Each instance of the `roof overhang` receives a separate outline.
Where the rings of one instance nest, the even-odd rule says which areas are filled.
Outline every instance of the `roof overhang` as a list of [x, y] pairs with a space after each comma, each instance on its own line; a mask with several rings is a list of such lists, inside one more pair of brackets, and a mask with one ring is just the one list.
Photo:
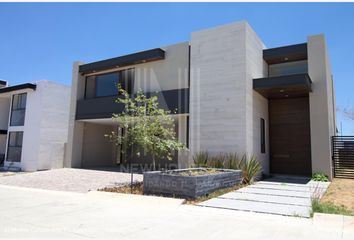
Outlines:
[[289, 75], [274, 77], [263, 78], [253, 79], [253, 89], [259, 93], [266, 98], [271, 99], [287, 98], [308, 96], [308, 95], [312, 90], [311, 86], [312, 82], [308, 74], [306, 73], [304, 74], [299, 74]]
[[125, 66], [133, 65], [148, 62], [154, 61], [161, 60], [165, 58], [165, 51], [159, 48], [149, 50], [140, 52], [127, 55], [109, 59], [82, 65], [79, 68], [79, 72], [83, 74], [87, 74], [96, 72], [101, 71], [108, 70], [114, 68], [119, 68]]
[[5, 87], [6, 87], [7, 83], [6, 81], [2, 80], [0, 80], [0, 88]]
[[21, 84], [13, 86], [6, 87], [0, 88], [0, 94], [3, 93], [7, 93], [20, 90], [27, 90], [25, 89], [32, 90], [36, 90], [36, 84], [28, 83], [24, 83], [26, 84]]
[[263, 50], [263, 59], [269, 64], [274, 64], [287, 62], [305, 60], [307, 59], [307, 43], [301, 43], [303, 44], [299, 44], [281, 47], [268, 49]]

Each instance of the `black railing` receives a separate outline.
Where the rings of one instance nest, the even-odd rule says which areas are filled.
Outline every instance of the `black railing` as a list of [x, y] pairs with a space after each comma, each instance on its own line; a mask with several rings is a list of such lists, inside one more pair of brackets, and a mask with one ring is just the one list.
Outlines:
[[354, 179], [354, 136], [333, 136], [332, 139], [332, 153], [333, 167], [333, 171], [334, 177], [341, 178], [350, 178]]

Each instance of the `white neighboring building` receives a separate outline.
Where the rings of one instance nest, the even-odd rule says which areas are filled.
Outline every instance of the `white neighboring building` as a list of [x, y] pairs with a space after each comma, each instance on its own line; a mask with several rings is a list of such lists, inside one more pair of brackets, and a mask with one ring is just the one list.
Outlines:
[[70, 97], [70, 87], [44, 80], [33, 83], [27, 83], [14, 86], [7, 86], [6, 81], [0, 81], [0, 160], [4, 160], [2, 164], [5, 167], [17, 168], [26, 171], [33, 171], [63, 167], [63, 162], [65, 151], [65, 146], [67, 139]]

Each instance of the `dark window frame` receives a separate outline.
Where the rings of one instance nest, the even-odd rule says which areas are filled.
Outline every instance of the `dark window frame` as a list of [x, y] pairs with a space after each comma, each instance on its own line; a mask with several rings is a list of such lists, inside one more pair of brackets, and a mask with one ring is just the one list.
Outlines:
[[[7, 162], [11, 162], [20, 163], [22, 158], [22, 154], [23, 142], [24, 132], [22, 131], [13, 131], [9, 132], [7, 144], [6, 160]], [[18, 161], [9, 161], [9, 153], [11, 148], [20, 148], [20, 152], [21, 151], [19, 156], [20, 156]], [[12, 135], [15, 134], [15, 144], [13, 145], [11, 145]], [[21, 141], [19, 141], [18, 134], [22, 134], [21, 138]]]
[[[134, 88], [135, 74], [135, 68], [126, 68], [128, 69], [124, 69], [110, 72], [104, 73], [95, 74], [89, 75], [85, 77], [85, 82], [84, 99], [91, 99], [100, 98], [111, 97], [115, 96], [120, 95], [119, 93], [111, 95], [99, 96], [97, 96], [97, 84], [96, 77], [104, 75], [111, 74], [115, 73], [119, 75], [119, 83], [121, 83], [121, 79], [125, 79], [123, 78], [122, 77], [123, 73], [126, 72], [132, 71], [132, 79], [130, 84], [130, 88], [132, 89], [128, 90], [128, 94], [132, 94]], [[95, 84], [94, 82], [95, 87], [94, 92], [95, 92], [94, 97], [87, 97], [87, 92], [88, 78], [90, 78], [91, 77], [95, 77]]]
[[[10, 125], [11, 126], [24, 126], [25, 120], [25, 114], [27, 103], [27, 93], [18, 93], [20, 94], [15, 94], [12, 96], [11, 107]], [[15, 124], [11, 121], [13, 121], [13, 112], [16, 111], [24, 111], [24, 116], [23, 123], [19, 124]], [[21, 106], [22, 104], [23, 96], [25, 96], [25, 106]], [[17, 102], [16, 107], [14, 107], [15, 98], [17, 98]]]
[[266, 146], [265, 133], [266, 135], [265, 130], [265, 120], [262, 118], [260, 118], [260, 139], [261, 149], [261, 153], [266, 153]]

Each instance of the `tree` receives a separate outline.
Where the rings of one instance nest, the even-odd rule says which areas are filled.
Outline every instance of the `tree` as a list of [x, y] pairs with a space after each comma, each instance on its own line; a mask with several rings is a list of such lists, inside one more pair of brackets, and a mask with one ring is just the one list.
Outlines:
[[344, 115], [348, 118], [352, 120], [354, 120], [354, 108], [345, 108], [343, 111]]
[[[115, 101], [124, 105], [124, 109], [121, 113], [112, 115], [112, 120], [118, 124], [118, 132], [113, 131], [109, 134], [105, 135], [113, 142], [117, 145], [125, 145], [129, 147], [134, 145], [135, 152], [138, 156], [141, 155], [141, 151], [144, 150], [151, 155], [152, 159], [153, 169], [156, 170], [156, 161], [165, 158], [172, 161], [172, 151], [177, 151], [185, 148], [184, 144], [180, 143], [176, 137], [174, 120], [170, 115], [170, 111], [167, 111], [158, 107], [157, 96], [146, 97], [140, 89], [135, 97], [132, 97], [122, 88], [118, 84], [118, 88], [120, 95]], [[124, 133], [125, 134], [118, 134], [122, 128]]]

